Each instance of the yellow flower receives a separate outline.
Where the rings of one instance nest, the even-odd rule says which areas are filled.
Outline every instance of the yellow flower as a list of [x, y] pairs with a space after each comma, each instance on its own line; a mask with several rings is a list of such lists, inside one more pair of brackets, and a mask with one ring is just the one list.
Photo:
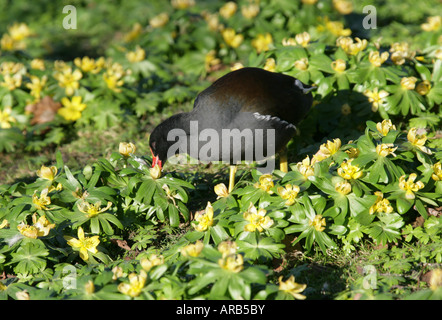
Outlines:
[[417, 78], [415, 77], [403, 77], [400, 83], [402, 88], [406, 90], [414, 90], [415, 88], [415, 84], [417, 80]]
[[195, 5], [195, 0], [171, 0], [171, 5], [176, 9], [186, 9]]
[[263, 69], [268, 71], [273, 72], [276, 70], [276, 62], [274, 58], [267, 58], [264, 66]]
[[58, 109], [57, 113], [65, 119], [65, 120], [72, 121], [78, 120], [81, 116], [81, 112], [86, 108], [86, 104], [82, 103], [82, 97], [80, 96], [75, 96], [70, 100], [66, 97], [62, 98], [61, 102], [62, 102], [63, 107], [59, 109]]
[[396, 130], [396, 126], [391, 123], [393, 122], [389, 119], [386, 119], [381, 122], [378, 122], [376, 125], [377, 130], [384, 136], [386, 136], [389, 132], [391, 130]]
[[129, 142], [130, 143], [124, 142], [120, 142], [119, 147], [119, 153], [125, 157], [129, 157], [131, 155], [129, 154], [134, 154], [136, 151], [136, 147], [133, 143]]
[[30, 300], [30, 296], [28, 292], [26, 291], [28, 290], [25, 290], [21, 291], [17, 291], [15, 295], [18, 301], [19, 300]]
[[237, 9], [237, 5], [235, 2], [231, 1], [230, 1], [226, 3], [219, 9], [220, 16], [221, 15], [223, 18], [228, 19], [234, 15]]
[[440, 16], [431, 16], [427, 18], [427, 22], [422, 24], [421, 25], [422, 30], [427, 31], [435, 31], [439, 30], [442, 24], [442, 17]]
[[308, 64], [309, 66], [308, 59], [306, 58], [302, 58], [294, 62], [294, 65], [296, 69], [304, 71], [308, 69]]
[[400, 65], [404, 64], [406, 59], [410, 59], [414, 58], [415, 54], [415, 51], [413, 51], [409, 50], [409, 46], [407, 42], [404, 42], [400, 43], [393, 43], [390, 48], [391, 55], [391, 59], [395, 65]]
[[271, 190], [270, 189], [274, 187], [273, 179], [271, 174], [264, 174], [259, 177], [259, 182], [255, 183], [254, 185], [255, 187], [267, 192], [267, 193], [271, 194], [274, 192]]
[[46, 75], [41, 78], [41, 79], [38, 77], [31, 74], [30, 78], [32, 83], [28, 83], [27, 82], [26, 87], [30, 89], [30, 93], [37, 101], [40, 100], [41, 94], [41, 92], [45, 86], [47, 81], [47, 77]]
[[342, 59], [338, 59], [334, 61], [331, 64], [332, 69], [337, 72], [340, 73], [344, 71], [345, 71], [346, 67], [346, 62]]
[[[324, 19], [325, 23], [325, 28], [335, 36], [339, 37], [343, 36], [347, 36], [351, 35], [351, 29], [347, 28], [344, 28], [344, 24], [342, 22], [338, 21], [329, 21], [327, 17]], [[319, 28], [321, 31], [323, 28], [321, 25]]]
[[260, 9], [259, 4], [255, 3], [251, 3], [251, 4], [244, 6], [241, 7], [241, 12], [243, 16], [247, 19], [252, 19], [258, 15], [260, 11]]
[[32, 201], [36, 208], [40, 210], [48, 210], [47, 205], [51, 204], [51, 200], [49, 196], [48, 195], [48, 188], [46, 188], [41, 191], [40, 197], [37, 196], [35, 191], [32, 198]]
[[11, 128], [11, 123], [15, 123], [17, 120], [13, 117], [11, 116], [12, 108], [8, 106], [6, 107], [5, 107], [3, 111], [1, 109], [0, 112], [0, 128], [5, 129]]
[[256, 38], [251, 41], [252, 46], [254, 47], [258, 54], [259, 53], [264, 52], [269, 50], [270, 49], [270, 45], [273, 43], [273, 39], [270, 33], [266, 33], [264, 34], [258, 34]]
[[220, 59], [216, 57], [216, 51], [214, 50], [210, 50], [205, 56], [205, 69], [206, 71], [210, 71], [212, 68], [213, 67], [218, 65], [222, 62], [221, 61]]
[[414, 192], [416, 192], [425, 187], [422, 181], [419, 181], [415, 183], [414, 182], [417, 177], [417, 174], [413, 173], [411, 173], [406, 181], [405, 179], [406, 175], [401, 176], [399, 180], [399, 186], [402, 190], [406, 191], [406, 196], [405, 194], [406, 199], [410, 199], [411, 200], [415, 198], [415, 196]]
[[186, 257], [188, 256], [193, 257], [198, 257], [202, 251], [204, 247], [204, 246], [203, 242], [198, 240], [198, 241], [195, 242], [195, 244], [191, 244], [187, 245], [180, 250], [181, 254]]
[[386, 98], [389, 94], [387, 91], [383, 90], [378, 91], [379, 89], [374, 87], [373, 91], [369, 90], [368, 89], [363, 92], [364, 95], [368, 97], [369, 102], [373, 103], [372, 104], [372, 111], [375, 112], [379, 109], [379, 105], [384, 103], [384, 98]]
[[431, 291], [432, 289], [434, 292], [437, 288], [442, 287], [442, 269], [438, 268], [439, 269], [433, 269], [431, 272], [431, 277], [429, 282]]
[[8, 32], [11, 37], [14, 41], [21, 41], [32, 35], [32, 33], [28, 26], [24, 23], [14, 23], [12, 26], [8, 27]]
[[22, 76], [19, 72], [11, 76], [10, 74], [5, 74], [3, 77], [3, 82], [0, 83], [0, 85], [6, 88], [10, 91], [12, 91], [21, 86], [22, 82]]
[[425, 80], [421, 82], [416, 86], [416, 91], [421, 95], [427, 95], [430, 91], [432, 86], [429, 80]]
[[139, 276], [135, 273], [133, 273], [129, 274], [128, 279], [129, 277], [129, 283], [123, 282], [118, 285], [118, 291], [131, 297], [136, 297], [140, 295], [142, 290], [143, 289], [147, 279], [147, 273], [143, 270], [141, 270]]
[[398, 148], [396, 146], [394, 149], [394, 145], [391, 143], [387, 143], [389, 144], [380, 144], [376, 146], [376, 150], [377, 154], [383, 157], [385, 157], [391, 154], [392, 155], [395, 157], [397, 155], [393, 152]]
[[160, 166], [157, 163], [153, 168], [149, 168], [149, 172], [152, 178], [153, 179], [155, 180], [161, 177], [161, 173], [162, 174]]
[[126, 54], [126, 57], [128, 61], [133, 63], [143, 61], [145, 58], [145, 51], [146, 50], [142, 49], [138, 44], [135, 49], [135, 51], [131, 51]]
[[238, 70], [244, 67], [242, 63], [238, 62], [237, 62], [229, 69], [232, 71]]
[[341, 145], [341, 141], [338, 137], [332, 141], [329, 140], [325, 143], [321, 145], [319, 151], [312, 158], [316, 161], [321, 161], [331, 156], [337, 152], [340, 149]]
[[309, 33], [307, 32], [302, 32], [304, 33], [296, 34], [295, 39], [296, 43], [297, 43], [303, 47], [307, 47], [311, 39], [311, 37]]
[[20, 43], [21, 44], [19, 44], [12, 39], [12, 38], [9, 34], [5, 33], [2, 37], [0, 41], [0, 45], [1, 49], [5, 51], [9, 51], [21, 49], [24, 49], [24, 45]]
[[237, 244], [233, 241], [222, 241], [218, 246], [218, 251], [222, 253], [222, 257], [224, 258], [230, 255], [234, 255], [237, 251]]
[[351, 185], [348, 181], [344, 180], [335, 184], [335, 190], [340, 193], [340, 194], [345, 195], [349, 194], [351, 191]]
[[105, 82], [108, 88], [112, 90], [117, 93], [122, 91], [119, 87], [121, 87], [124, 83], [125, 82], [121, 79], [125, 74], [124, 70], [121, 64], [120, 64], [116, 62], [109, 65], [106, 71], [103, 75], [103, 79]]
[[194, 228], [198, 231], [203, 232], [201, 231], [206, 231], [209, 227], [213, 225], [214, 220], [213, 219], [213, 208], [210, 202], [208, 202], [204, 212], [196, 212], [194, 220], [198, 223], [194, 225]]
[[214, 31], [215, 31], [219, 30], [220, 26], [219, 22], [219, 18], [218, 14], [211, 14], [207, 12], [206, 12], [202, 14], [209, 28], [209, 30]]
[[217, 198], [217, 199], [230, 196], [227, 188], [225, 184], [223, 183], [219, 183], [221, 184], [217, 184], [214, 188], [214, 190], [218, 197]]
[[312, 158], [311, 162], [309, 156], [306, 157], [306, 158], [301, 161], [303, 162], [298, 162], [296, 165], [299, 172], [306, 178], [307, 178], [314, 175], [314, 169], [313, 167], [316, 160], [313, 158]]
[[90, 204], [89, 202], [83, 201], [77, 204], [77, 209], [78, 207], [79, 211], [86, 214], [86, 217], [91, 218], [97, 216], [97, 215], [106, 211], [112, 206], [112, 202], [108, 202], [106, 207], [100, 209], [101, 205], [101, 201], [99, 201], [94, 204]]
[[72, 72], [72, 68], [68, 67], [63, 69], [63, 70], [56, 73], [55, 73], [54, 77], [58, 82], [60, 87], [65, 88], [66, 95], [70, 96], [74, 94], [74, 91], [78, 89], [79, 87], [79, 82], [78, 82], [82, 77], [83, 76], [80, 70], [78, 69]]
[[85, 289], [86, 294], [90, 295], [94, 293], [95, 292], [95, 288], [94, 284], [92, 280], [88, 280], [84, 287]]
[[21, 63], [16, 63], [8, 61], [7, 61], [0, 63], [0, 72], [2, 75], [11, 74], [18, 74], [16, 73], [24, 74], [26, 73], [26, 69], [24, 65]]
[[43, 71], [45, 70], [44, 60], [42, 59], [33, 59], [30, 63], [31, 70], [32, 69]]
[[80, 226], [78, 229], [78, 239], [68, 236], [63, 237], [67, 240], [67, 244], [75, 250], [79, 250], [80, 254], [80, 258], [84, 260], [84, 261], [88, 261], [89, 257], [89, 253], [94, 254], [98, 252], [97, 247], [100, 241], [98, 236], [89, 237], [85, 237], [83, 229]]
[[165, 12], [163, 12], [156, 16], [151, 19], [150, 19], [149, 23], [152, 28], [159, 28], [164, 26], [168, 23], [169, 19], [169, 15]]
[[2, 229], [9, 226], [9, 223], [7, 219], [4, 219], [0, 224], [0, 229]]
[[314, 227], [316, 231], [323, 232], [321, 231], [325, 230], [326, 223], [325, 218], [322, 217], [322, 215], [315, 215], [314, 219], [309, 221], [309, 225]]
[[297, 44], [297, 43], [296, 39], [292, 38], [283, 38], [282, 43], [283, 46], [296, 46]]
[[140, 263], [142, 267], [146, 272], [150, 271], [153, 267], [161, 265], [164, 263], [164, 258], [162, 255], [158, 256], [156, 254], [152, 254], [149, 258], [145, 258], [141, 259]]
[[351, 1], [345, 0], [333, 0], [333, 5], [336, 10], [341, 14], [345, 15], [349, 14], [353, 12], [353, 4]]
[[54, 180], [55, 177], [57, 173], [57, 169], [55, 166], [47, 167], [43, 165], [42, 165], [40, 169], [36, 171], [37, 176], [43, 179], [50, 180], [50, 181]]
[[260, 208], [258, 211], [252, 202], [247, 210], [243, 215], [243, 216], [245, 220], [249, 221], [249, 225], [248, 223], [244, 228], [244, 230], [250, 232], [254, 232], [256, 229], [260, 232], [271, 227], [273, 225], [274, 221], [268, 216], [266, 216], [266, 210]]
[[300, 190], [299, 186], [288, 184], [284, 187], [278, 187], [277, 190], [282, 199], [287, 200], [285, 203], [288, 206], [292, 205], [296, 200], [295, 200]]
[[357, 158], [359, 156], [360, 150], [356, 148], [353, 147], [345, 151], [349, 157], [350, 158]]
[[303, 292], [306, 289], [307, 285], [305, 284], [299, 284], [295, 282], [295, 278], [292, 274], [287, 281], [282, 281], [283, 277], [284, 276], [280, 276], [278, 279], [279, 283], [279, 290], [282, 291], [286, 292], [290, 294], [296, 299], [301, 300], [303, 300], [307, 297], [299, 293]]
[[351, 42], [348, 47], [345, 47], [343, 48], [346, 53], [352, 55], [356, 55], [360, 52], [364, 50], [367, 46], [368, 43], [366, 39], [361, 40], [361, 39], [357, 37], [355, 38], [356, 42]]
[[418, 129], [414, 127], [408, 131], [407, 138], [410, 143], [414, 146], [418, 148], [423, 152], [428, 153], [426, 154], [431, 154], [431, 150], [426, 147], [425, 146], [425, 145], [427, 138], [426, 134], [424, 129]]
[[34, 239], [36, 239], [39, 237], [47, 236], [49, 233], [51, 229], [55, 227], [55, 224], [51, 224], [46, 218], [45, 216], [42, 216], [37, 219], [36, 212], [32, 217], [33, 225], [31, 226], [28, 225], [23, 222], [18, 225], [17, 227], [20, 233], [26, 237]]
[[343, 178], [347, 180], [356, 179], [360, 178], [363, 174], [362, 170], [357, 166], [356, 165], [352, 165], [351, 162], [355, 159], [349, 159], [346, 161], [342, 162], [340, 168], [338, 168], [337, 173]]
[[393, 208], [390, 203], [388, 199], [384, 199], [383, 197], [383, 193], [376, 190], [375, 194], [377, 197], [376, 203], [372, 205], [369, 210], [369, 214], [373, 214], [377, 212], [384, 213], [389, 213], [393, 212]]
[[105, 58], [101, 57], [97, 60], [90, 58], [86, 56], [87, 57], [80, 58], [78, 57], [74, 59], [74, 64], [84, 72], [90, 72], [94, 74], [100, 72], [102, 68], [103, 68], [105, 63]]
[[317, 0], [302, 0], [302, 3], [305, 4], [312, 5], [317, 3], [319, 1]]
[[218, 260], [218, 263], [220, 267], [226, 270], [231, 272], [236, 273], [240, 272], [243, 268], [243, 256], [240, 254], [233, 254], [222, 258]]
[[432, 168], [434, 173], [432, 175], [433, 180], [437, 181], [441, 181], [442, 179], [442, 166], [440, 161], [436, 163], [432, 166]]
[[124, 40], [126, 42], [130, 42], [134, 40], [140, 36], [142, 32], [142, 28], [141, 24], [137, 22], [137, 23], [134, 24], [131, 30], [126, 35], [125, 33]]
[[383, 52], [381, 55], [379, 51], [371, 51], [369, 54], [369, 60], [372, 65], [376, 67], [380, 67], [388, 58], [389, 57], [389, 53], [387, 52]]

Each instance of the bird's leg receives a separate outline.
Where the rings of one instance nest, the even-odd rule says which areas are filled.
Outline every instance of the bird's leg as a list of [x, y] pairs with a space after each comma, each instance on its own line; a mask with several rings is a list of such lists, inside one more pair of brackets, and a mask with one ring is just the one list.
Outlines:
[[288, 171], [288, 163], [287, 152], [287, 148], [285, 147], [279, 152], [280, 164], [280, 170], [283, 172], [287, 173]]
[[235, 176], [237, 169], [236, 165], [230, 165], [229, 183], [228, 193], [229, 191], [229, 193], [233, 191], [235, 183]]

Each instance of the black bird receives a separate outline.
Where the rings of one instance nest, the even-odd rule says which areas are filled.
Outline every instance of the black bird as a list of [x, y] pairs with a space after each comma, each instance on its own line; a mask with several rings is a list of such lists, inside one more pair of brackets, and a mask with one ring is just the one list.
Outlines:
[[280, 157], [280, 168], [284, 173], [288, 171], [285, 147], [296, 132], [295, 125], [303, 119], [310, 109], [313, 99], [310, 92], [313, 88], [290, 76], [257, 68], [243, 68], [227, 74], [217, 80], [213, 84], [198, 95], [195, 101], [193, 110], [187, 113], [181, 113], [174, 115], [157, 126], [150, 135], [150, 146], [153, 158], [152, 167], [157, 164], [161, 167], [164, 162], [173, 155], [180, 153], [187, 153], [194, 159], [209, 161], [223, 161], [231, 164], [229, 187], [229, 192], [233, 190], [236, 168], [235, 164], [242, 160], [259, 161], [278, 153]]

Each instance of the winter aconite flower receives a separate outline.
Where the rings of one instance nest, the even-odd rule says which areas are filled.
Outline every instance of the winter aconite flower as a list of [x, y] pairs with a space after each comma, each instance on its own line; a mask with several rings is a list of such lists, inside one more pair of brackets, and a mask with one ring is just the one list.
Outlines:
[[237, 273], [243, 270], [243, 264], [244, 262], [242, 254], [238, 254], [234, 253], [236, 254], [227, 255], [227, 256], [220, 259], [218, 261], [219, 266], [223, 269], [229, 271], [233, 273]]
[[430, 288], [432, 291], [436, 291], [438, 288], [442, 287], [442, 269], [438, 268], [439, 269], [434, 269], [431, 271], [431, 275], [429, 283], [430, 287]]
[[385, 136], [392, 130], [396, 130], [396, 126], [391, 123], [393, 122], [389, 119], [386, 119], [381, 122], [376, 123], [376, 127], [379, 133], [380, 133], [384, 136]]
[[395, 146], [391, 143], [387, 143], [389, 144], [380, 144], [376, 146], [376, 150], [377, 154], [383, 157], [385, 157], [391, 154], [392, 155], [395, 157], [396, 156], [394, 152], [397, 148], [398, 147], [393, 147]]
[[218, 251], [222, 253], [222, 256], [223, 258], [236, 253], [238, 248], [236, 242], [232, 241], [222, 241], [218, 246]]
[[204, 246], [203, 242], [198, 240], [193, 244], [191, 244], [187, 245], [180, 250], [181, 254], [186, 257], [188, 256], [193, 257], [198, 257], [202, 251], [204, 247]]
[[292, 276], [290, 276], [288, 280], [282, 282], [283, 276], [278, 277], [279, 285], [279, 290], [291, 294], [295, 299], [302, 300], [303, 300], [307, 297], [299, 293], [303, 292], [306, 289], [307, 285], [305, 284], [299, 284], [295, 282], [295, 278], [292, 274]]
[[144, 49], [143, 49], [138, 45], [137, 45], [134, 51], [131, 51], [126, 54], [126, 57], [128, 61], [133, 63], [142, 61], [145, 59], [146, 53]]
[[353, 12], [353, 5], [352, 1], [346, 0], [333, 0], [333, 5], [336, 10], [341, 14], [345, 15], [349, 14]]
[[354, 159], [349, 159], [349, 160], [342, 162], [340, 168], [338, 168], [337, 173], [343, 178], [347, 180], [357, 179], [361, 177], [363, 174], [362, 170], [356, 165], [352, 165], [351, 163]]
[[89, 72], [93, 74], [96, 74], [101, 71], [105, 64], [105, 60], [102, 56], [96, 60], [92, 58], [86, 56], [82, 58], [78, 57], [74, 59], [74, 64], [84, 72]]
[[3, 111], [1, 109], [0, 112], [0, 128], [5, 129], [11, 128], [11, 123], [14, 123], [18, 121], [13, 117], [11, 116], [12, 110], [12, 108], [8, 106], [6, 107], [5, 107]]
[[421, 150], [423, 152], [429, 154], [431, 154], [431, 150], [426, 147], [425, 146], [425, 145], [427, 138], [426, 134], [424, 129], [418, 129], [414, 127], [408, 131], [407, 136], [408, 141], [414, 146]]
[[206, 207], [204, 211], [197, 212], [194, 219], [197, 223], [198, 224], [194, 224], [195, 229], [200, 232], [205, 231], [211, 226], [212, 226], [214, 221], [213, 218], [214, 211], [213, 213], [213, 208], [210, 202], [208, 202]]
[[251, 41], [252, 46], [254, 47], [258, 54], [259, 53], [264, 52], [269, 50], [270, 49], [270, 45], [273, 43], [273, 39], [270, 33], [266, 33], [264, 34], [258, 34], [256, 38]]
[[219, 183], [221, 184], [217, 184], [214, 188], [214, 190], [218, 197], [217, 198], [217, 199], [222, 198], [229, 196], [229, 193], [227, 188], [225, 184], [223, 183]]
[[168, 23], [169, 19], [169, 15], [166, 12], [162, 12], [164, 13], [161, 13], [151, 19], [150, 18], [149, 25], [153, 28], [160, 28], [164, 26]]
[[369, 54], [369, 60], [372, 65], [376, 67], [380, 67], [388, 58], [389, 57], [389, 53], [388, 52], [384, 52], [381, 54], [380, 55], [379, 51], [371, 51]]
[[103, 75], [103, 79], [108, 88], [117, 93], [121, 92], [121, 88], [119, 87], [123, 86], [124, 82], [122, 78], [125, 74], [125, 72], [122, 65], [116, 62], [112, 63], [109, 63]]
[[195, 0], [171, 0], [171, 4], [173, 8], [178, 9], [182, 9], [180, 10], [186, 9], [195, 5]]
[[32, 217], [33, 225], [31, 226], [28, 225], [23, 222], [18, 225], [17, 227], [21, 234], [29, 238], [36, 239], [39, 237], [43, 237], [48, 235], [51, 229], [55, 227], [55, 224], [51, 224], [47, 219], [45, 216], [42, 216], [37, 219], [37, 215], [35, 212]]
[[348, 181], [344, 180], [335, 184], [335, 190], [340, 193], [340, 194], [345, 195], [349, 194], [351, 191], [351, 185]]
[[142, 267], [146, 272], [150, 271], [153, 267], [161, 265], [164, 263], [164, 257], [161, 255], [157, 256], [156, 254], [152, 254], [149, 258], [145, 258], [141, 259], [140, 263]]
[[346, 70], [346, 62], [342, 59], [338, 59], [334, 61], [331, 64], [332, 69], [337, 72], [340, 73]]
[[383, 193], [376, 190], [375, 194], [377, 197], [376, 203], [372, 205], [369, 210], [369, 214], [373, 214], [377, 212], [382, 213], [389, 213], [393, 212], [393, 208], [390, 203], [388, 199], [383, 198]]
[[128, 142], [120, 142], [119, 147], [119, 153], [125, 157], [128, 157], [136, 152], [136, 147], [132, 142], [126, 143]]
[[48, 195], [48, 188], [46, 188], [42, 190], [40, 194], [40, 197], [37, 196], [36, 191], [34, 193], [32, 197], [32, 202], [37, 209], [40, 210], [48, 210], [47, 205], [51, 204], [51, 200], [49, 196]]
[[302, 58], [294, 62], [294, 67], [299, 70], [304, 71], [308, 69], [309, 63], [307, 58]]
[[75, 71], [71, 71], [73, 70], [69, 67], [67, 67], [62, 70], [55, 73], [54, 78], [57, 80], [60, 87], [65, 88], [65, 92], [67, 96], [72, 96], [74, 93], [79, 87], [79, 80], [83, 77], [82, 73], [79, 69], [75, 69]]
[[314, 219], [309, 221], [309, 225], [314, 227], [315, 230], [321, 232], [324, 230], [325, 230], [326, 223], [325, 218], [322, 217], [322, 215], [315, 215]]
[[68, 121], [75, 121], [81, 118], [82, 113], [81, 112], [86, 108], [86, 104], [82, 103], [82, 97], [80, 96], [75, 96], [70, 100], [66, 97], [62, 98], [61, 101], [63, 107], [57, 110], [58, 114]]
[[106, 206], [106, 207], [101, 208], [101, 201], [99, 201], [94, 204], [84, 201], [83, 201], [79, 203], [78, 202], [77, 207], [80, 212], [85, 213], [88, 218], [91, 218], [97, 216], [97, 215], [106, 211], [112, 206], [112, 202], [108, 202]]
[[421, 25], [422, 30], [429, 32], [432, 31], [436, 31], [440, 29], [442, 25], [442, 17], [440, 16], [431, 16], [427, 18], [427, 22], [422, 24]]
[[239, 34], [236, 34], [235, 30], [231, 28], [227, 28], [223, 30], [222, 33], [223, 38], [227, 45], [233, 48], [236, 48], [240, 46], [244, 39], [243, 35]]
[[161, 168], [157, 163], [154, 167], [150, 168], [149, 169], [150, 176], [155, 180], [161, 177], [162, 171], [161, 173]]
[[409, 46], [407, 42], [402, 42], [400, 43], [396, 42], [391, 45], [390, 50], [391, 56], [390, 56], [393, 63], [397, 65], [401, 65], [404, 64], [407, 59], [409, 60], [414, 58], [415, 54], [415, 51], [413, 51], [409, 50]]
[[413, 77], [404, 77], [402, 78], [400, 83], [402, 88], [406, 90], [413, 90], [415, 89], [415, 85], [417, 80], [417, 78], [412, 76]]
[[122, 293], [131, 297], [136, 297], [140, 295], [142, 290], [143, 289], [147, 279], [147, 273], [143, 270], [141, 270], [139, 276], [135, 273], [133, 273], [129, 274], [128, 279], [129, 277], [129, 283], [123, 282], [118, 285], [118, 291]]
[[384, 103], [384, 99], [390, 94], [387, 91], [383, 90], [378, 91], [380, 90], [377, 88], [372, 89], [374, 90], [368, 90], [368, 89], [363, 92], [364, 95], [368, 97], [369, 102], [373, 103], [372, 104], [372, 111], [375, 112], [378, 110], [379, 106], [380, 105]]
[[255, 3], [250, 3], [249, 5], [245, 5], [241, 7], [241, 14], [247, 19], [252, 19], [256, 17], [259, 14], [260, 10], [259, 4]]
[[0, 85], [4, 87], [10, 91], [13, 91], [18, 88], [21, 87], [22, 83], [22, 75], [18, 73], [14, 74], [15, 75], [6, 74], [3, 76], [3, 80], [0, 84]]
[[34, 97], [36, 101], [39, 101], [41, 96], [41, 92], [45, 86], [47, 81], [47, 76], [44, 76], [40, 79], [39, 77], [31, 75], [30, 78], [31, 82], [26, 84], [26, 87], [30, 89], [30, 94]]
[[321, 145], [319, 151], [312, 158], [316, 161], [321, 161], [331, 156], [337, 152], [340, 149], [341, 145], [341, 141], [338, 137], [332, 141], [329, 140], [325, 143]]
[[432, 179], [436, 181], [442, 181], [442, 166], [440, 161], [436, 163], [432, 166], [433, 171], [432, 178]]
[[55, 166], [47, 167], [43, 165], [42, 165], [40, 169], [38, 170], [37, 171], [37, 176], [43, 179], [50, 180], [50, 181], [54, 180], [55, 177], [57, 173], [57, 169]]
[[270, 194], [271, 194], [274, 192], [270, 189], [274, 187], [273, 179], [271, 174], [264, 174], [259, 177], [259, 182], [258, 182], [253, 185], [257, 188], [259, 188], [264, 191]]
[[67, 244], [80, 253], [80, 258], [84, 260], [84, 261], [88, 261], [89, 257], [89, 253], [94, 254], [98, 252], [97, 247], [100, 241], [98, 236], [89, 237], [85, 237], [83, 229], [80, 226], [78, 229], [78, 239], [68, 236], [63, 236], [67, 240]]
[[306, 179], [310, 176], [313, 176], [314, 174], [314, 166], [315, 160], [313, 157], [310, 162], [310, 159], [308, 155], [307, 157], [300, 162], [297, 163], [296, 166], [298, 170]]
[[430, 91], [432, 87], [430, 81], [426, 80], [424, 80], [417, 85], [415, 90], [421, 95], [423, 96], [428, 94]]
[[336, 41], [337, 46], [341, 47], [348, 55], [356, 55], [360, 52], [364, 50], [367, 46], [368, 43], [366, 39], [361, 40], [361, 39], [357, 37], [355, 38], [356, 42], [351, 38], [349, 37], [339, 37]]
[[399, 180], [399, 185], [400, 189], [406, 191], [405, 197], [410, 200], [414, 199], [415, 197], [415, 192], [419, 191], [420, 189], [424, 188], [424, 185], [422, 181], [414, 182], [417, 178], [417, 174], [414, 173], [410, 174], [407, 180], [406, 179], [406, 175], [401, 176]]
[[284, 186], [286, 187], [278, 187], [277, 190], [282, 199], [286, 200], [285, 204], [288, 206], [292, 205], [296, 200], [295, 200], [300, 190], [299, 186], [288, 184]]
[[254, 232], [256, 229], [260, 232], [271, 227], [274, 223], [272, 219], [268, 216], [266, 216], [266, 210], [260, 208], [258, 211], [252, 202], [250, 205], [248, 209], [243, 215], [244, 219], [248, 221], [249, 222], [244, 228], [244, 230], [250, 232]]
[[276, 62], [274, 58], [267, 58], [264, 66], [263, 69], [271, 72], [275, 72], [276, 68]]
[[238, 7], [236, 3], [232, 1], [228, 1], [230, 2], [226, 2], [219, 10], [219, 13], [223, 18], [228, 19], [233, 16], [236, 12]]
[[295, 39], [296, 43], [302, 46], [303, 47], [307, 47], [311, 39], [311, 37], [309, 33], [307, 32], [302, 32], [304, 33], [296, 34]]

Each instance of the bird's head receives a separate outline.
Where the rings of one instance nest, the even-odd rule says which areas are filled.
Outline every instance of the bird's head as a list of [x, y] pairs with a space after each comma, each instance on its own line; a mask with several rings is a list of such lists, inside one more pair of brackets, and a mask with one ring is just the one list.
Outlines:
[[157, 127], [152, 133], [150, 136], [149, 145], [150, 145], [150, 149], [152, 156], [152, 167], [159, 165], [160, 169], [162, 169], [162, 164], [166, 161], [167, 157], [167, 145], [164, 140], [163, 142], [163, 137], [158, 129]]

